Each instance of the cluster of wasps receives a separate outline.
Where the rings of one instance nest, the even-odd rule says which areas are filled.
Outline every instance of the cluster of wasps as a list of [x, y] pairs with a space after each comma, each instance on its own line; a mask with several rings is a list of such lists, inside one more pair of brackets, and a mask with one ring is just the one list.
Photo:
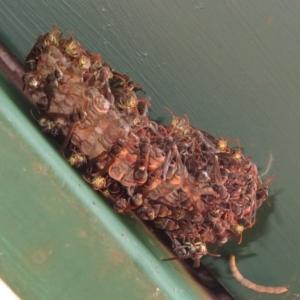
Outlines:
[[[140, 219], [153, 222], [154, 226], [165, 231], [171, 241], [174, 252], [179, 259], [191, 258], [194, 262], [194, 267], [199, 267], [201, 257], [207, 254], [217, 256], [208, 252], [207, 245], [212, 244], [219, 246], [236, 237], [242, 240], [242, 231], [253, 226], [256, 219], [256, 211], [268, 197], [268, 184], [272, 179], [263, 183], [258, 174], [257, 168], [250, 158], [243, 154], [239, 141], [234, 139], [215, 138], [209, 134], [190, 125], [187, 116], [177, 118], [170, 109], [166, 108], [172, 114], [172, 121], [167, 127], [148, 119], [150, 101], [141, 96], [144, 92], [143, 88], [128, 76], [117, 72], [108, 64], [103, 62], [100, 55], [88, 52], [74, 38], [70, 31], [70, 38], [64, 38], [59, 30], [54, 25], [51, 31], [39, 37], [26, 59], [23, 81], [25, 90], [29, 93], [39, 112], [39, 116], [34, 115], [42, 131], [56, 138], [61, 144], [61, 151], [63, 155], [73, 167], [82, 169], [84, 173], [83, 177], [93, 189], [108, 198], [117, 214], [134, 210]], [[231, 139], [236, 143], [235, 147], [228, 146]]]

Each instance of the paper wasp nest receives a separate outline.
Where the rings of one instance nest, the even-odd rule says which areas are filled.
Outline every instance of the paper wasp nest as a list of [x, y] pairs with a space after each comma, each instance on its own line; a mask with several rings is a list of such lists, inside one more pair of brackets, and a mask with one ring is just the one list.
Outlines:
[[42, 131], [55, 137], [62, 145], [61, 151], [73, 167], [82, 168], [85, 180], [90, 184], [92, 188], [108, 198], [116, 212], [122, 213], [133, 209], [142, 220], [149, 220], [158, 228], [164, 230], [171, 240], [175, 254], [180, 258], [193, 258], [195, 267], [199, 266], [201, 257], [208, 254], [206, 244], [213, 243], [220, 245], [225, 243], [230, 239], [241, 236], [244, 229], [249, 228], [255, 223], [256, 212], [268, 195], [268, 183], [262, 183], [255, 165], [250, 158], [244, 155], [237, 140], [238, 149], [230, 148], [225, 139], [214, 137], [189, 125], [188, 119], [174, 116], [171, 123], [166, 127], [148, 119], [149, 101], [140, 96], [144, 90], [127, 75], [118, 73], [108, 64], [102, 61], [100, 55], [89, 53], [76, 41], [70, 32], [70, 38], [63, 38], [60, 31], [53, 27], [51, 32], [39, 37], [26, 59], [25, 68], [26, 72], [23, 77], [24, 87], [31, 95], [40, 115], [37, 119]]

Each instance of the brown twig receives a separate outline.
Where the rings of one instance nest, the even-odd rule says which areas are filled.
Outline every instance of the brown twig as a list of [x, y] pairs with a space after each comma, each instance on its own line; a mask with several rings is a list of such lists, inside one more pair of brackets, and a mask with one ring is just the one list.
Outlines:
[[254, 290], [258, 292], [265, 293], [280, 294], [288, 291], [289, 290], [285, 287], [272, 287], [259, 285], [250, 281], [250, 280], [244, 278], [238, 270], [236, 266], [235, 257], [236, 256], [231, 255], [229, 263], [230, 269], [233, 275], [241, 284], [250, 289]]

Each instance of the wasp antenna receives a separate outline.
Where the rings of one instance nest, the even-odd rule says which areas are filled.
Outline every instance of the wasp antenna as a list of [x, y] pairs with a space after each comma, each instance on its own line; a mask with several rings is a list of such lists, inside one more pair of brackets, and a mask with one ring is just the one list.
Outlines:
[[276, 175], [275, 173], [272, 177], [268, 178], [266, 182], [263, 184], [267, 185], [271, 183], [271, 182], [275, 180], [276, 176]]
[[219, 254], [215, 254], [208, 252], [206, 253], [209, 255], [215, 257], [221, 257], [221, 255]]
[[189, 127], [190, 121], [189, 123], [189, 118], [187, 114], [184, 114], [184, 117], [187, 123], [187, 127]]
[[67, 33], [70, 35], [71, 39], [71, 40], [75, 40], [74, 35], [71, 31], [67, 30]]
[[164, 109], [168, 111], [172, 116], [174, 119], [175, 116], [171, 109], [165, 106], [164, 105]]
[[30, 111], [30, 112], [33, 118], [38, 122], [40, 121], [35, 117], [35, 116], [31, 108]]
[[262, 177], [268, 174], [272, 166], [272, 162], [274, 161], [272, 153], [270, 153], [268, 162], [266, 170], [263, 172], [264, 173], [259, 176]]
[[161, 261], [166, 261], [177, 260], [181, 260], [189, 258], [187, 257], [173, 257], [169, 258], [162, 258]]

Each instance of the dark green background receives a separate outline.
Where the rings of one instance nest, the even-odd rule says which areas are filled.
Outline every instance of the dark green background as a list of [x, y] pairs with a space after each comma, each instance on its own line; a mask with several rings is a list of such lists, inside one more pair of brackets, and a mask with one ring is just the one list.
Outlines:
[[[0, 8], [0, 38], [19, 59], [23, 60], [39, 34], [49, 31], [54, 22], [64, 31], [72, 30], [79, 41], [91, 51], [101, 53], [104, 60], [110, 63], [119, 71], [129, 74], [146, 89], [152, 100], [151, 117], [166, 122], [171, 120], [163, 106], [169, 106], [177, 116], [187, 112], [192, 125], [217, 136], [239, 138], [246, 152], [264, 172], [271, 152], [274, 158], [271, 171], [264, 180], [276, 173], [276, 180], [270, 184], [270, 200], [259, 210], [256, 226], [244, 234], [242, 244], [232, 243], [221, 250], [224, 259], [206, 258], [202, 261], [213, 271], [237, 299], [296, 299], [300, 291], [300, 257], [298, 253], [300, 225], [299, 147], [300, 43], [300, 2], [275, 0], [231, 1], [157, 1], [15, 1], [4, 1]], [[269, 296], [246, 290], [233, 279], [228, 269], [227, 256], [231, 253], [236, 254], [239, 268], [246, 278], [265, 285], [290, 285], [289, 293], [279, 296]], [[65, 219], [70, 218], [70, 228], [64, 223], [65, 232], [58, 232], [57, 240], [64, 237], [70, 229], [79, 226], [67, 212], [70, 204], [65, 200], [48, 197], [45, 192], [45, 204], [56, 201], [57, 212], [66, 209]], [[26, 177], [15, 184], [13, 179], [6, 195], [18, 198], [16, 188], [30, 185], [32, 180]], [[27, 204], [25, 213], [31, 215], [33, 203], [24, 199]], [[62, 187], [49, 186], [59, 195]], [[47, 222], [56, 224], [57, 213], [51, 221], [47, 215]], [[34, 178], [35, 185], [44, 178], [40, 175]], [[10, 274], [12, 284], [20, 274]], [[117, 283], [103, 276], [113, 285], [112, 289], [117, 289]], [[9, 210], [22, 204], [10, 202]], [[171, 299], [176, 296], [169, 294], [173, 287], [165, 291]], [[22, 166], [22, 152], [16, 165]], [[119, 222], [129, 222], [127, 218], [118, 217]], [[9, 138], [9, 133], [2, 132], [1, 138]], [[7, 240], [0, 243], [7, 246], [10, 242], [8, 234]], [[192, 290], [187, 299], [194, 299], [195, 295]], [[94, 207], [87, 206], [88, 213], [94, 212]], [[153, 280], [151, 292], [155, 293], [156, 286]], [[92, 264], [91, 253], [87, 253], [88, 261]], [[20, 295], [26, 295], [24, 286], [20, 291]], [[30, 238], [34, 247], [34, 233]], [[70, 266], [61, 266], [62, 272]], [[0, 155], [5, 160], [8, 153]], [[25, 247], [25, 243], [20, 243], [18, 247]], [[35, 292], [42, 293], [37, 286]], [[40, 286], [48, 285], [40, 281]], [[38, 225], [35, 234], [39, 235]], [[28, 116], [27, 110], [21, 112]], [[64, 177], [69, 175], [57, 174]], [[43, 157], [41, 163], [47, 158]]]

